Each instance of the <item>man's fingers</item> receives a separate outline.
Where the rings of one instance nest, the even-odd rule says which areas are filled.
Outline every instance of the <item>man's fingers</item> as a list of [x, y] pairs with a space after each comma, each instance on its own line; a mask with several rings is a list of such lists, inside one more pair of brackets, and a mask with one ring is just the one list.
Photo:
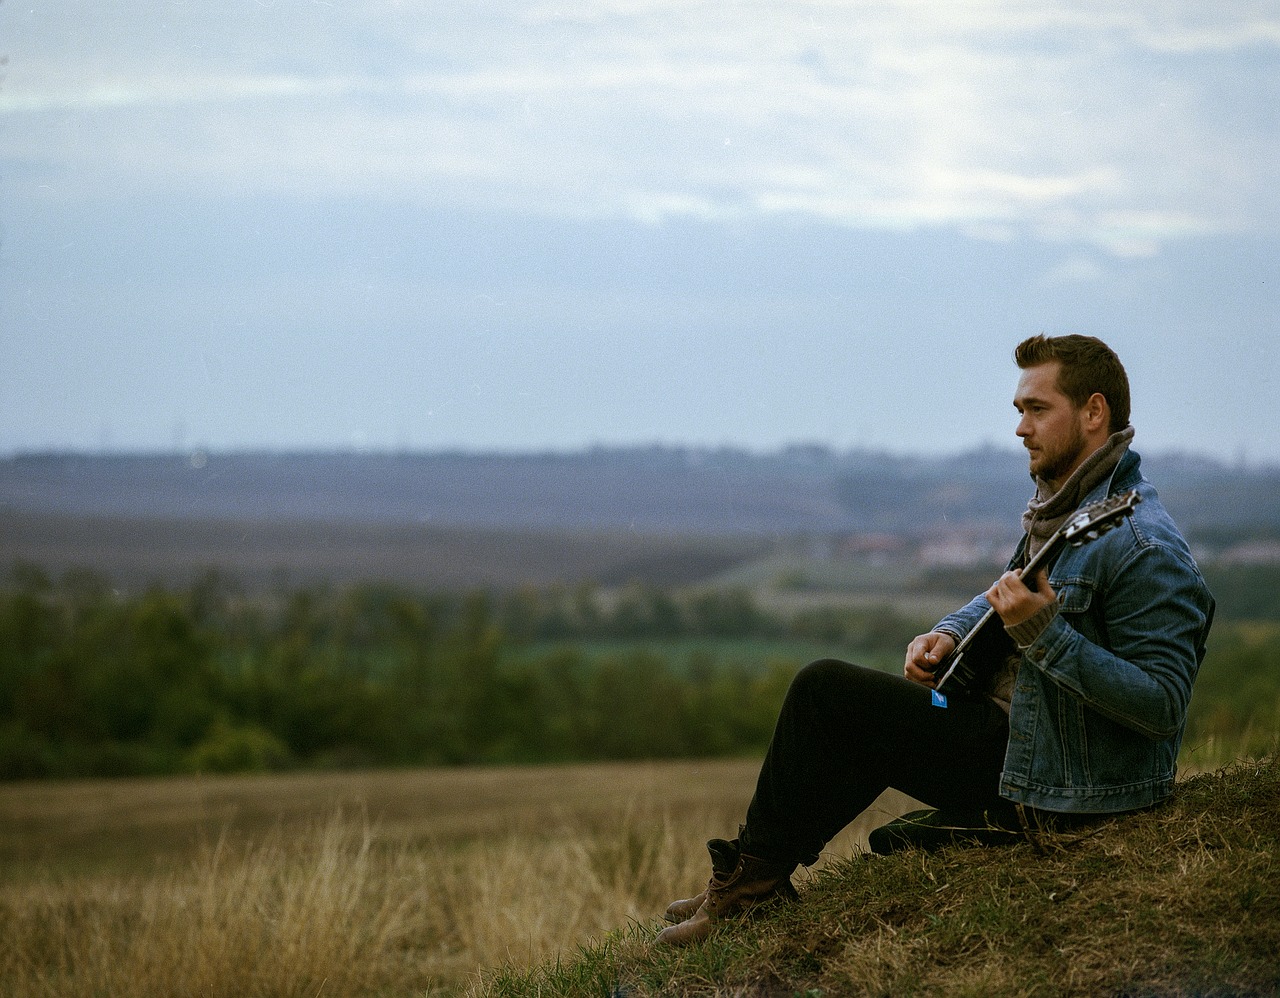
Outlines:
[[954, 646], [954, 639], [941, 631], [916, 636], [908, 645], [904, 659], [904, 676], [916, 682], [932, 686], [936, 679], [935, 672]]

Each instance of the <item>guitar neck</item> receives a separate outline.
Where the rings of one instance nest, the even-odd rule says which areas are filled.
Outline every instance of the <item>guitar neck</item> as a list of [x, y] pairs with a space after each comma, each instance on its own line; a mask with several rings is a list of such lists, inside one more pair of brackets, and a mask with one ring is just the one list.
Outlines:
[[1064, 532], [1060, 529], [1046, 542], [1026, 564], [1020, 573], [1024, 579], [1031, 580], [1043, 568], [1055, 558], [1064, 543]]
[[[1078, 546], [1093, 540], [1124, 520], [1141, 500], [1139, 493], [1134, 489], [1083, 507], [1050, 537], [1021, 570], [1021, 576], [1031, 585], [1034, 577], [1050, 563], [1066, 543]], [[966, 653], [997, 615], [993, 608], [989, 608], [937, 668], [943, 673], [933, 688], [938, 691], [955, 674], [957, 684], [966, 689], [974, 676], [973, 665], [960, 666]]]

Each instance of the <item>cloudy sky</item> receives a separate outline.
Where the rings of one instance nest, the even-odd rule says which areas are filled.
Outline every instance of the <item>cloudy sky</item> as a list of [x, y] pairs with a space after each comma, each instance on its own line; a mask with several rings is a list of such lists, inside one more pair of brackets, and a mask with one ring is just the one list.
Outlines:
[[1280, 0], [813, 0], [604, 0], [417, 3], [406, 0], [47, 0], [0, 3], [0, 452], [267, 448], [572, 449], [597, 444], [683, 444], [770, 449], [796, 442], [947, 454], [985, 444], [1014, 445], [1012, 345], [1030, 333], [1086, 332], [1110, 341], [1130, 368], [1139, 450], [1185, 450], [1280, 464]]

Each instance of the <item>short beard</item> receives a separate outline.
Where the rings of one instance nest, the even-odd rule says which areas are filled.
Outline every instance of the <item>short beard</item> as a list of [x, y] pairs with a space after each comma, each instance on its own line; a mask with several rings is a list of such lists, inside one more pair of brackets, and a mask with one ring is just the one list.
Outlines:
[[1042, 480], [1051, 483], [1056, 482], [1060, 484], [1068, 477], [1073, 465], [1078, 464], [1087, 445], [1084, 433], [1076, 425], [1072, 437], [1063, 443], [1062, 447], [1052, 452], [1042, 451], [1043, 466], [1035, 476]]

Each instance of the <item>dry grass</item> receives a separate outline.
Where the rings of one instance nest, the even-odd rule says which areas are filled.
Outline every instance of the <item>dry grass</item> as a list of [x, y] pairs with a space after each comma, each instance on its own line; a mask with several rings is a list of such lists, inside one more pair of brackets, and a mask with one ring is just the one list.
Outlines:
[[[654, 918], [672, 898], [694, 892], [706, 878], [705, 838], [736, 828], [750, 794], [757, 762], [732, 761], [32, 784], [0, 786], [0, 980], [10, 998], [191, 996], [442, 995], [465, 991], [481, 970], [500, 965], [531, 966]], [[853, 849], [854, 829], [832, 851]]]
[[[865, 826], [833, 842], [826, 867], [800, 879], [804, 903], [717, 934], [706, 946], [665, 954], [648, 946], [665, 903], [696, 890], [706, 878], [705, 837], [732, 832], [749, 797], [757, 763], [707, 762], [14, 785], [0, 788], [0, 991], [13, 998], [200, 996], [610, 995], [970, 994], [974, 995], [1275, 994], [1280, 988], [1280, 908], [1274, 886], [1280, 837], [1280, 772], [1275, 761], [1189, 779], [1171, 805], [1107, 825], [1081, 842], [1052, 843], [1044, 855], [1025, 845], [853, 860]], [[867, 825], [913, 805], [897, 798]]]
[[220, 841], [189, 866], [154, 877], [114, 874], [32, 881], [3, 890], [0, 902], [8, 932], [0, 948], [0, 975], [11, 995], [107, 996], [122, 995], [302, 995], [363, 993], [386, 983], [386, 967], [367, 961], [368, 954], [402, 947], [408, 925], [404, 892], [385, 888], [404, 876], [404, 858], [375, 851], [372, 837], [338, 818], [301, 841], [286, 841], [279, 832], [255, 847], [237, 851]]

